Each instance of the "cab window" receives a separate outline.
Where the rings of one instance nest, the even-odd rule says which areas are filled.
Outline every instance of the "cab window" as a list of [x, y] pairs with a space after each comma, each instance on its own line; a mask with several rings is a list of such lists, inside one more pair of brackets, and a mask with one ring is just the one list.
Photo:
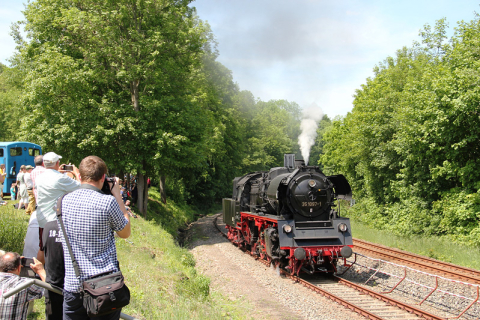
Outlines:
[[10, 156], [18, 156], [22, 155], [22, 148], [20, 147], [13, 147], [15, 148], [10, 148]]
[[40, 155], [40, 150], [36, 148], [29, 148], [28, 151], [29, 151], [29, 155], [32, 156], [36, 156]]
[[4, 149], [0, 149], [0, 157], [4, 157]]

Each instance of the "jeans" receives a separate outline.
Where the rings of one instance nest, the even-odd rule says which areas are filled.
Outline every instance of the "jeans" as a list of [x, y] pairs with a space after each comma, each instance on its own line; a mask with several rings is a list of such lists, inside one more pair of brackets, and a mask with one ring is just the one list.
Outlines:
[[89, 318], [86, 311], [83, 306], [83, 301], [81, 293], [76, 293], [64, 291], [63, 317], [64, 320], [83, 320], [87, 319], [98, 320], [117, 320], [120, 318], [121, 310], [122, 309], [116, 310], [113, 312], [99, 317]]

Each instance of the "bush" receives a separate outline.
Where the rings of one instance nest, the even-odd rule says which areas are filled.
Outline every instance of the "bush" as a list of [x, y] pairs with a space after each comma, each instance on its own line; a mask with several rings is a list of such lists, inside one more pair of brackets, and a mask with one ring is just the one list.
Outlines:
[[432, 206], [422, 199], [414, 197], [391, 204], [382, 205], [378, 204], [371, 198], [365, 198], [361, 200], [354, 206], [344, 211], [349, 217], [376, 229], [384, 229], [398, 235], [433, 235], [446, 236], [457, 242], [480, 247], [480, 193], [471, 193], [456, 188], [442, 194], [440, 199], [433, 202]]

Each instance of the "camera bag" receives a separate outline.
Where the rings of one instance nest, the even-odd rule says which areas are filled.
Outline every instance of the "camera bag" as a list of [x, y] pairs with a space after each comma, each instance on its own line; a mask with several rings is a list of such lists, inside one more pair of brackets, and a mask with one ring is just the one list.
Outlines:
[[[96, 317], [110, 313], [129, 304], [130, 298], [130, 291], [124, 282], [124, 278], [120, 270], [117, 272], [109, 272], [96, 275], [84, 281], [82, 285], [81, 290], [83, 297], [83, 305], [89, 317]], [[56, 212], [71, 258], [76, 277], [80, 279], [80, 270], [77, 262], [74, 256], [67, 236], [62, 218], [62, 202], [64, 195], [57, 200]]]
[[129, 304], [130, 296], [130, 292], [128, 288], [124, 283], [124, 278], [121, 272], [117, 272], [98, 275], [83, 282], [83, 304], [89, 317], [100, 316], [112, 312]]

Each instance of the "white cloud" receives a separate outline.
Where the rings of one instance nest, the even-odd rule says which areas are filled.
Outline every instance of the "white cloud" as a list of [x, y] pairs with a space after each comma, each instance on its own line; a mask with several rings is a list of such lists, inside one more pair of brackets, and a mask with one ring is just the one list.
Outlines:
[[[409, 46], [416, 37], [421, 26], [409, 25], [402, 19], [394, 21], [383, 13], [377, 3], [361, 3], [351, 0], [340, 4], [324, 1], [277, 1], [274, 7], [270, 3], [259, 1], [230, 1], [226, 2], [208, 1], [218, 12], [210, 17], [215, 18], [212, 28], [218, 39], [220, 52], [219, 61], [232, 70], [235, 81], [239, 83], [241, 88], [248, 90], [263, 100], [276, 99], [285, 99], [296, 102], [303, 106], [316, 101], [328, 115], [345, 114], [351, 110], [354, 91], [371, 76], [373, 67], [388, 56], [392, 56], [403, 46]], [[201, 19], [204, 11], [199, 11]]]

